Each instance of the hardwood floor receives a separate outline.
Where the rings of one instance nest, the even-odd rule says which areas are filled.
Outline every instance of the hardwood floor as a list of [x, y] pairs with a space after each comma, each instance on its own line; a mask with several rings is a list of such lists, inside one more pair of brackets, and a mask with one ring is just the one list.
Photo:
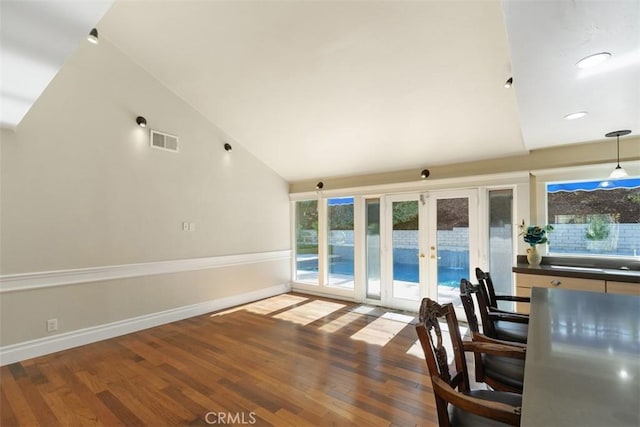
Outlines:
[[211, 315], [205, 315], [2, 367], [0, 371], [0, 426], [113, 425], [197, 425], [318, 426], [333, 425], [402, 426], [436, 426], [437, 422], [433, 397], [425, 363], [418, 345], [412, 317], [356, 304], [297, 294], [286, 294]]

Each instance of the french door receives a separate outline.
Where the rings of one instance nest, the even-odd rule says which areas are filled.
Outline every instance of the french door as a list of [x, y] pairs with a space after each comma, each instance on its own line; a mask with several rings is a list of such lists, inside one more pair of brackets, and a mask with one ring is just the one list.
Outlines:
[[382, 272], [381, 301], [382, 305], [393, 308], [416, 311], [420, 300], [425, 293], [425, 261], [423, 255], [425, 246], [425, 233], [426, 227], [422, 223], [426, 217], [424, 205], [419, 194], [395, 195], [386, 196], [382, 216], [382, 228], [381, 232], [382, 246]]
[[416, 311], [423, 296], [427, 296], [441, 303], [451, 302], [462, 314], [459, 293], [460, 278], [472, 279], [472, 271], [478, 263], [478, 213], [477, 190], [457, 190], [455, 191], [435, 191], [403, 195], [393, 195], [385, 197], [381, 220], [382, 260], [381, 303], [388, 307]]

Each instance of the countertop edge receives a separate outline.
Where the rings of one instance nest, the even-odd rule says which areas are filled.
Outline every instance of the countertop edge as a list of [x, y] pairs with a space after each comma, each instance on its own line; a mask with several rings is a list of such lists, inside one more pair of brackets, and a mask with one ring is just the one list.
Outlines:
[[548, 265], [532, 266], [519, 263], [511, 269], [514, 273], [551, 276], [570, 277], [598, 280], [604, 280], [621, 282], [636, 283], [640, 285], [640, 272], [636, 271], [631, 271], [604, 269], [601, 271], [582, 271], [577, 268], [569, 268], [563, 269], [562, 266], [552, 266]]

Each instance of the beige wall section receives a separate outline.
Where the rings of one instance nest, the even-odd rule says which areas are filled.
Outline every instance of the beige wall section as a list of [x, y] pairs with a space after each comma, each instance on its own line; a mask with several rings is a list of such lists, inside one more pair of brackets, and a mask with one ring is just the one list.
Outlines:
[[[0, 294], [0, 347], [40, 338], [49, 337], [60, 333], [69, 332], [175, 308], [250, 292], [288, 283], [290, 279], [290, 261], [286, 259], [258, 263], [232, 266], [196, 271], [96, 282], [4, 293]], [[46, 333], [46, 319], [58, 318], [59, 330], [54, 333]]]
[[[488, 174], [529, 171], [545, 169], [604, 164], [613, 169], [616, 163], [616, 139], [604, 139], [598, 142], [579, 144], [573, 144], [553, 148], [534, 150], [525, 155], [446, 165], [430, 166], [426, 158], [424, 166], [415, 169], [402, 171], [358, 176], [349, 176], [326, 179], [320, 176], [316, 179], [294, 182], [290, 183], [289, 189], [290, 193], [301, 193], [314, 191], [318, 181], [323, 181], [325, 190], [331, 190], [345, 188], [353, 188], [387, 184], [419, 182], [421, 169], [429, 168], [430, 172], [429, 180], [463, 177]], [[620, 147], [620, 156], [623, 167], [625, 161], [640, 160], [640, 136], [621, 138]]]
[[[210, 257], [241, 254], [257, 254], [290, 249], [290, 236], [288, 183], [228, 137], [109, 43], [103, 39], [96, 47], [83, 42], [14, 132], [5, 130], [0, 134], [0, 227], [0, 274], [4, 275]], [[0, 347], [53, 335], [46, 332], [46, 319], [57, 318], [62, 333], [286, 284], [290, 281], [290, 261], [286, 259], [203, 270], [0, 293]], [[145, 116], [150, 127], [180, 137], [179, 154], [149, 148], [148, 131], [135, 125], [137, 115]], [[182, 232], [182, 221], [194, 222], [196, 231]], [[225, 140], [234, 145], [231, 154], [223, 150]]]
[[[226, 137], [211, 123], [124, 55], [105, 39], [98, 46], [82, 43], [14, 132], [3, 131], [1, 135], [2, 257], [0, 271], [5, 274], [271, 251], [290, 249], [288, 184], [238, 144]], [[134, 123], [137, 115], [145, 116], [150, 127], [180, 137], [180, 150], [178, 154], [150, 148], [147, 131]], [[195, 232], [182, 232], [182, 221], [194, 222]], [[222, 147], [226, 140], [234, 146], [229, 154]]]

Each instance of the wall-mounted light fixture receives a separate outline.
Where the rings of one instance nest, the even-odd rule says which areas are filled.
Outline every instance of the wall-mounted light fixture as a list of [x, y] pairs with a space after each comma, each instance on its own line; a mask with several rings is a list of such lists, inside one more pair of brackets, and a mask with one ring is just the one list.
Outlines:
[[138, 116], [136, 119], [136, 123], [141, 127], [145, 128], [147, 126], [147, 122], [145, 118], [141, 116]]
[[97, 44], [99, 43], [98, 32], [96, 28], [93, 28], [89, 33], [86, 40], [93, 44]]
[[229, 143], [225, 143], [224, 145], [224, 149], [228, 152], [232, 151], [232, 147]]
[[324, 185], [325, 184], [321, 181], [319, 182], [318, 182], [316, 186], [316, 190], [320, 190], [323, 189]]
[[505, 82], [504, 87], [506, 88], [510, 88], [513, 84], [513, 78], [511, 77]]
[[617, 165], [614, 169], [609, 176], [610, 179], [617, 179], [621, 178], [628, 177], [628, 173], [620, 166], [619, 141], [619, 137], [630, 134], [632, 130], [620, 130], [616, 131], [610, 132], [605, 135], [605, 137], [617, 137]]
[[421, 171], [420, 177], [423, 179], [425, 179], [429, 177], [430, 173], [431, 172], [427, 169], [425, 169]]

